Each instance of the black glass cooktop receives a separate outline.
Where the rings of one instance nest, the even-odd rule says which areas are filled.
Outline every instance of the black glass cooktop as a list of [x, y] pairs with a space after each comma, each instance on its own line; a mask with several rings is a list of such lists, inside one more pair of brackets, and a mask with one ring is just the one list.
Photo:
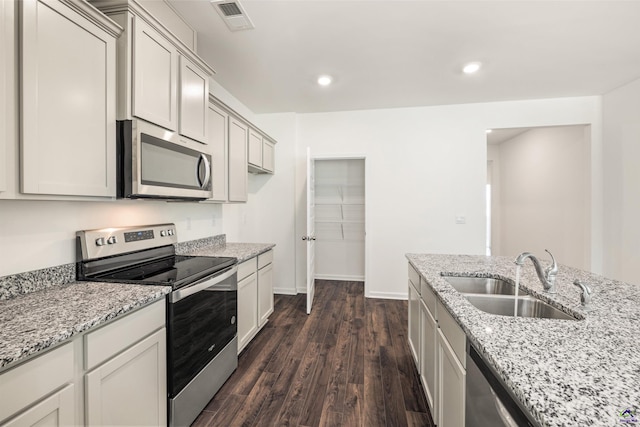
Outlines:
[[98, 273], [85, 278], [91, 280], [156, 285], [164, 285], [171, 286], [175, 289], [194, 282], [207, 276], [212, 275], [236, 264], [237, 259], [230, 257], [214, 257], [173, 255], [168, 257], [105, 273]]

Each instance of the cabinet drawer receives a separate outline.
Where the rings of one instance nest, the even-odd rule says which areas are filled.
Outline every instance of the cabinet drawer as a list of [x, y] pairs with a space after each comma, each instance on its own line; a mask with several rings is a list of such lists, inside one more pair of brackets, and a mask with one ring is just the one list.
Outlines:
[[450, 345], [459, 361], [464, 368], [466, 368], [466, 335], [456, 321], [442, 304], [440, 301], [437, 301], [438, 324], [444, 336]]
[[138, 310], [95, 331], [87, 334], [84, 338], [85, 354], [85, 369], [91, 369], [101, 363], [144, 338], [155, 331], [165, 326], [165, 301], [164, 299], [144, 308]]
[[273, 250], [269, 250], [269, 251], [258, 256], [258, 269], [261, 269], [269, 264], [273, 263]]
[[408, 269], [408, 273], [409, 279], [412, 283], [415, 289], [419, 292], [421, 292], [420, 285], [420, 276], [419, 274], [414, 268], [411, 264], [409, 264]]
[[237, 278], [239, 282], [243, 279], [256, 272], [257, 268], [257, 257], [254, 257], [238, 265], [238, 276]]
[[434, 318], [437, 319], [437, 310], [436, 312], [437, 300], [436, 295], [426, 280], [422, 278], [420, 286], [420, 292], [422, 299]]
[[21, 410], [51, 393], [65, 384], [73, 381], [74, 369], [74, 352], [72, 343], [68, 343], [59, 348], [46, 352], [42, 355], [5, 372], [0, 375], [0, 421], [15, 414]]

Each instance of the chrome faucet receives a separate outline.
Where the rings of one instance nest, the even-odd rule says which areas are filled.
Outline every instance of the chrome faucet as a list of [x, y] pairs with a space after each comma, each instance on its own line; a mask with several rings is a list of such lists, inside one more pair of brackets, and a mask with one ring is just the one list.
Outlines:
[[557, 264], [553, 255], [549, 250], [545, 249], [545, 250], [551, 257], [552, 263], [550, 266], [543, 270], [541, 263], [532, 253], [524, 252], [517, 256], [514, 262], [521, 267], [527, 258], [530, 258], [535, 268], [537, 274], [543, 286], [544, 291], [552, 294], [556, 294], [556, 288], [555, 281], [558, 270]]
[[581, 289], [581, 302], [583, 310], [588, 311], [592, 309], [591, 304], [592, 292], [590, 287], [584, 283], [578, 280], [576, 280], [572, 283], [577, 286]]

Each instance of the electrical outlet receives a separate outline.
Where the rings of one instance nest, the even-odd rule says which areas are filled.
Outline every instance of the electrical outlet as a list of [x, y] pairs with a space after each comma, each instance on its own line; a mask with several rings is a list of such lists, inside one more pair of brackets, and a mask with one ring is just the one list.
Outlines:
[[457, 215], [455, 218], [455, 223], [458, 224], [466, 224], [466, 217], [462, 215]]
[[188, 217], [186, 219], [186, 228], [187, 230], [191, 230], [191, 219], [192, 218]]

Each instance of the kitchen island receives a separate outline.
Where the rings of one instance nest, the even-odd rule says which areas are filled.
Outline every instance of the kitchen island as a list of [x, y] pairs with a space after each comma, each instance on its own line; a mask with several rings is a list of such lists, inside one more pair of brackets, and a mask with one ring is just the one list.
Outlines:
[[[566, 266], [560, 265], [556, 281], [558, 290], [554, 296], [546, 295], [532, 265], [528, 260], [522, 269], [520, 284], [526, 291], [580, 320], [562, 320], [492, 315], [476, 308], [447, 282], [442, 275], [493, 277], [514, 281], [517, 269], [512, 258], [458, 255], [406, 254], [409, 262], [433, 291], [440, 302], [466, 334], [467, 339], [500, 377], [511, 393], [528, 412], [531, 417], [542, 426], [601, 426], [620, 425], [620, 413], [627, 409], [635, 410], [640, 404], [640, 388], [637, 381], [640, 376], [640, 356], [635, 347], [640, 324], [638, 310], [640, 295], [638, 286], [617, 281]], [[587, 283], [592, 289], [592, 310], [587, 312], [580, 306], [580, 290], [572, 283], [577, 279]]]

